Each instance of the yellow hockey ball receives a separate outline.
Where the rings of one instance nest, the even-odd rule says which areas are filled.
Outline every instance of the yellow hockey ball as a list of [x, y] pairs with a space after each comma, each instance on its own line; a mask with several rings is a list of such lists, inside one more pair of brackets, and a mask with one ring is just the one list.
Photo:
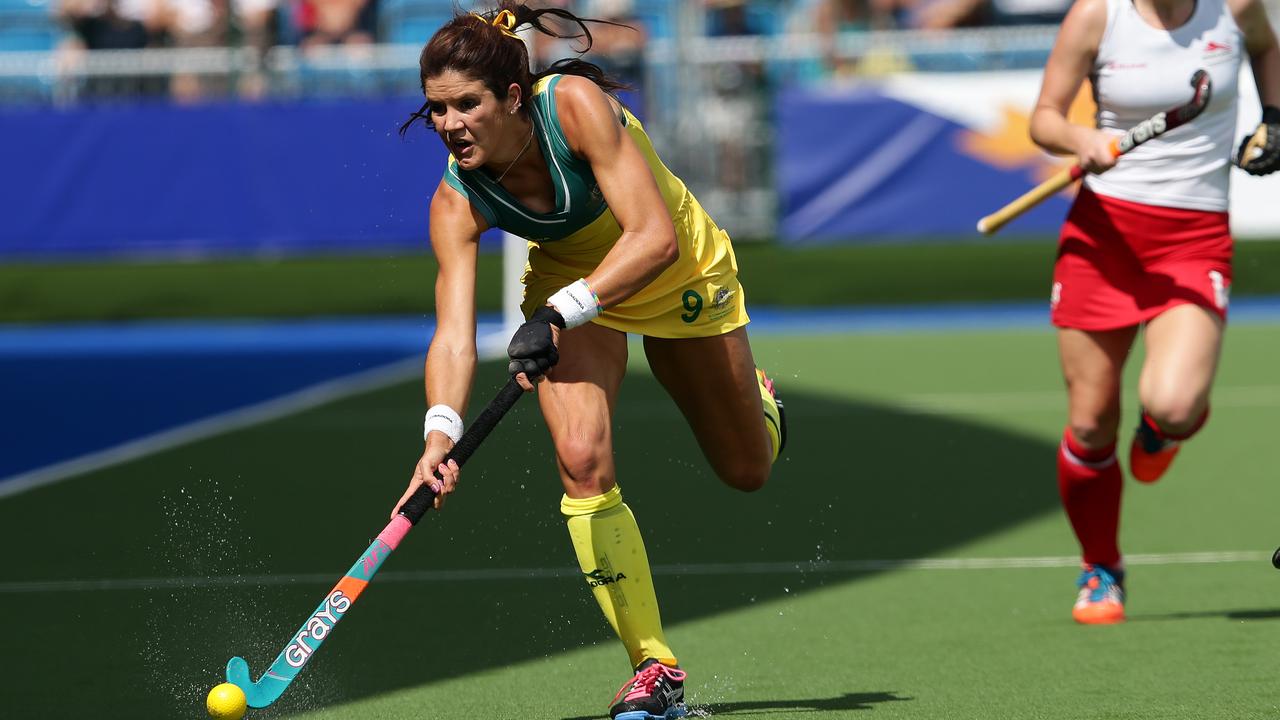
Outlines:
[[246, 712], [246, 696], [239, 686], [231, 683], [223, 683], [214, 687], [207, 696], [206, 705], [208, 713], [215, 720], [240, 720]]

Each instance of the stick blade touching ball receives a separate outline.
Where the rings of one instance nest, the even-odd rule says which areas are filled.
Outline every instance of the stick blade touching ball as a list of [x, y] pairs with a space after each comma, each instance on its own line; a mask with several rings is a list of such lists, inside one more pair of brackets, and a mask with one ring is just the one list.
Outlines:
[[246, 695], [240, 687], [232, 683], [222, 683], [211, 689], [206, 700], [206, 708], [209, 715], [214, 720], [240, 720], [246, 712]]
[[267, 707], [277, 700], [287, 687], [289, 682], [273, 677], [269, 671], [257, 682], [252, 681], [247, 662], [241, 657], [237, 656], [228, 661], [226, 672], [227, 682], [239, 687], [243, 691], [248, 706], [259, 709]]

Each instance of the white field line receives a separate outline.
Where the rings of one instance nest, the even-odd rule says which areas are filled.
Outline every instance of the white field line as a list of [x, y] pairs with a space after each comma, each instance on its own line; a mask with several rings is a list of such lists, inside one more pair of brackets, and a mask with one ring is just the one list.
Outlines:
[[[938, 558], [784, 562], [654, 565], [652, 571], [657, 576], [681, 576], [849, 574], [882, 571], [917, 570], [980, 570], [1079, 567], [1079, 556], [1045, 556], [1040, 557]], [[0, 582], [0, 594], [85, 592], [123, 590], [184, 589], [332, 584], [340, 577], [334, 573], [308, 573], [304, 574], [78, 580], [25, 581]], [[489, 581], [512, 581], [580, 576], [575, 568], [553, 568], [508, 568], [420, 571], [387, 571], [376, 576], [379, 583], [435, 583]], [[1160, 566], [1198, 564], [1259, 563], [1269, 560], [1270, 553], [1254, 551], [1135, 554], [1125, 556], [1126, 565]]]
[[[946, 393], [905, 395], [898, 398], [883, 398], [885, 402], [906, 410], [922, 414], [994, 414], [1023, 411], [1060, 410], [1066, 408], [1066, 395], [1064, 390], [1050, 392], [1042, 391], [978, 393]], [[1214, 407], [1280, 407], [1280, 385], [1218, 387], [1213, 390], [1211, 401]]]
[[6, 478], [0, 478], [0, 499], [75, 476], [150, 455], [188, 443], [280, 418], [346, 397], [384, 387], [421, 374], [423, 360], [420, 356], [312, 385], [273, 399], [217, 414], [85, 455]]

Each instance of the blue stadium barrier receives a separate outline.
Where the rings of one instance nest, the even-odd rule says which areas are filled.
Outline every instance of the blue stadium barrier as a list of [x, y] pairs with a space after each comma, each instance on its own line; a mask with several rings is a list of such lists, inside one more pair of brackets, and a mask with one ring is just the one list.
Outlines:
[[446, 150], [434, 135], [416, 128], [405, 141], [396, 133], [399, 125], [421, 102], [416, 98], [251, 105], [212, 105], [189, 109], [165, 105], [95, 106], [66, 109], [0, 109], [0, 136], [22, 140], [8, 143], [0, 173], [0, 197], [6, 198], [5, 222], [0, 225], [0, 258], [89, 257], [111, 255], [155, 256], [331, 250], [424, 249], [427, 243], [427, 208], [445, 167]]

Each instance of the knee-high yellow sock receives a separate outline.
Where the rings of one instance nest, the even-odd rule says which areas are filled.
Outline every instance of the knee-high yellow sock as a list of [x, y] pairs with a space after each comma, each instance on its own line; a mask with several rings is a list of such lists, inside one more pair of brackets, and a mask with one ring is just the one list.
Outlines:
[[665, 639], [651, 573], [640, 531], [633, 515], [623, 500], [617, 485], [602, 495], [580, 499], [562, 497], [561, 512], [566, 516], [569, 532], [584, 576], [606, 618], [624, 644], [633, 668], [649, 657], [668, 665], [676, 665], [676, 660]]

